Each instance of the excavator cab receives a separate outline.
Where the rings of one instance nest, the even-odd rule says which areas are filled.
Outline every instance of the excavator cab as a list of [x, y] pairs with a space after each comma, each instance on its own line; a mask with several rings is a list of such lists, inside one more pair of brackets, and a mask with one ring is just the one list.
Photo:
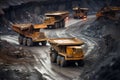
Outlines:
[[114, 6], [105, 6], [99, 10], [96, 14], [97, 19], [98, 19], [102, 17], [107, 18], [105, 19], [118, 20], [120, 19], [120, 7]]

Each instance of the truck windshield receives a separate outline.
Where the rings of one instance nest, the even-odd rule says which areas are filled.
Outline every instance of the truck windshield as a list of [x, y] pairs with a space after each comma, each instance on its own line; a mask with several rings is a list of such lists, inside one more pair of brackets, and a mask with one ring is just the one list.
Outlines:
[[81, 53], [82, 51], [82, 50], [78, 48], [76, 50], [74, 47], [73, 52], [77, 53]]

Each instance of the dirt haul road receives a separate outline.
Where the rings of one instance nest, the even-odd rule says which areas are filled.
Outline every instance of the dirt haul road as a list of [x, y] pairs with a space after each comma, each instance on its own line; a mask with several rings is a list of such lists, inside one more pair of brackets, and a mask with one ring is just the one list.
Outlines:
[[[60, 67], [56, 64], [52, 64], [50, 61], [49, 50], [50, 46], [48, 43], [47, 46], [39, 46], [29, 47], [21, 46], [24, 47], [26, 49], [28, 49], [32, 51], [34, 56], [36, 60], [36, 66], [35, 64], [34, 68], [42, 73], [45, 78], [47, 78], [47, 80], [78, 80], [80, 73], [81, 72], [82, 74], [83, 70], [83, 67], [79, 67], [76, 65], [75, 64], [64, 68], [62, 67]], [[83, 20], [79, 20], [69, 19], [66, 23], [66, 28], [62, 29], [56, 29], [48, 30], [50, 29], [44, 30], [43, 30], [48, 38], [55, 38], [60, 37], [58, 38], [67, 37], [76, 37], [81, 39], [85, 41], [85, 45], [83, 47], [85, 51], [85, 56], [86, 58], [88, 54], [97, 50], [97, 43], [93, 40], [92, 39], [79, 34], [79, 32], [78, 34], [79, 30], [85, 29], [87, 26], [86, 27], [82, 27], [78, 29], [78, 31], [73, 31], [79, 26], [83, 24], [85, 24], [91, 22], [95, 19], [95, 16], [90, 16], [89, 15], [88, 20], [84, 21]], [[1, 38], [8, 41], [8, 42], [12, 43], [17, 46], [19, 46], [19, 45], [17, 41], [17, 36], [8, 35], [6, 36], [2, 36]], [[85, 66], [89, 66], [86, 64], [85, 62]]]

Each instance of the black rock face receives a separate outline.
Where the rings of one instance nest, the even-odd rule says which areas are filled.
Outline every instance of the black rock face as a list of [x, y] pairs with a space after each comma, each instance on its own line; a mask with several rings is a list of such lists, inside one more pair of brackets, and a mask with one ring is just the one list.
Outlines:
[[64, 4], [68, 7], [65, 8], [69, 8], [69, 9], [76, 6], [84, 7], [88, 7], [92, 9], [97, 9], [97, 7], [103, 6], [105, 4], [104, 0], [99, 1], [97, 0], [91, 0], [93, 1], [85, 0], [58, 0], [60, 1], [56, 0], [51, 0], [53, 1], [47, 0], [1, 0], [0, 3], [0, 14], [4, 14], [3, 8], [4, 9], [9, 8], [11, 6], [20, 6], [24, 4], [26, 5], [28, 3], [33, 3], [34, 4], [35, 3], [41, 5], [47, 5], [45, 6], [50, 5], [54, 4], [53, 5], [52, 9], [53, 8], [54, 9], [57, 5], [58, 7], [60, 3], [61, 5]]
[[64, 11], [66, 10], [70, 12], [70, 15], [72, 15], [73, 11], [72, 13], [72, 8], [77, 6], [82, 7], [88, 7], [90, 9], [89, 14], [95, 14], [95, 12], [99, 10], [104, 4], [104, 0], [99, 1], [97, 0], [87, 1], [89, 0], [58, 0], [60, 1], [56, 0], [51, 0], [53, 1], [47, 0], [21, 0], [23, 1], [19, 0], [4, 0], [0, 1], [0, 24], [1, 30], [0, 28], [0, 33], [5, 34], [9, 33], [14, 34], [11, 29], [11, 25], [15, 23], [29, 23], [38, 24], [43, 22], [44, 18], [44, 13], [52, 11], [56, 11], [61, 10], [59, 11]]
[[119, 69], [120, 63], [120, 57], [116, 58], [113, 58], [111, 62], [107, 65], [104, 66], [99, 69], [101, 70], [99, 70], [92, 76], [90, 80], [120, 80], [120, 73], [119, 75], [120, 71], [120, 67]]

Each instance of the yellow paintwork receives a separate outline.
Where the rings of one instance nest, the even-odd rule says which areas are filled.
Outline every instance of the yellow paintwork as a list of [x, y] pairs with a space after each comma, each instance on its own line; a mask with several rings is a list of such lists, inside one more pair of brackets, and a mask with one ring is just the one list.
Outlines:
[[48, 40], [52, 47], [53, 48], [58, 52], [58, 54], [65, 57], [65, 60], [69, 60], [73, 61], [76, 60], [80, 60], [84, 59], [84, 53], [82, 48], [81, 47], [82, 44], [83, 46], [84, 42], [76, 38], [55, 38], [57, 39], [52, 39]]
[[[47, 38], [46, 38], [44, 33], [42, 31], [41, 33], [39, 29], [41, 28], [36, 29], [32, 28], [34, 27], [32, 26], [31, 25], [26, 27], [24, 24], [25, 28], [21, 27], [22, 25], [21, 23], [20, 25], [16, 24], [18, 25], [13, 25], [12, 28], [14, 31], [20, 34], [25, 36], [26, 37], [31, 38], [33, 42], [45, 41]], [[21, 28], [22, 28], [22, 29], [21, 30]]]
[[79, 46], [67, 46], [66, 50], [66, 54], [65, 59], [68, 60], [76, 60], [83, 59], [84, 58], [83, 54], [84, 55], [82, 48]]
[[44, 20], [44, 24], [49, 25], [54, 25], [55, 21], [56, 21], [54, 17], [46, 17], [45, 22]]
[[47, 28], [47, 26], [44, 22], [43, 24], [35, 24], [34, 27], [35, 29], [46, 28]]

